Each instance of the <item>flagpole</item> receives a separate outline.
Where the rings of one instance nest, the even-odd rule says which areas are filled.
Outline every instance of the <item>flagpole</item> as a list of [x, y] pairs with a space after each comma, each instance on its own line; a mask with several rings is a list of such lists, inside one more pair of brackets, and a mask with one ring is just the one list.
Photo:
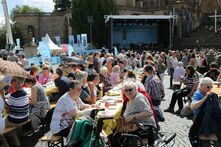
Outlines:
[[2, 0], [2, 2], [4, 13], [6, 28], [6, 43], [7, 45], [12, 44], [10, 45], [14, 44], [12, 34], [10, 22], [9, 17], [8, 11], [7, 4], [6, 0]]
[[217, 10], [215, 10], [215, 29], [214, 30], [216, 34], [217, 31]]

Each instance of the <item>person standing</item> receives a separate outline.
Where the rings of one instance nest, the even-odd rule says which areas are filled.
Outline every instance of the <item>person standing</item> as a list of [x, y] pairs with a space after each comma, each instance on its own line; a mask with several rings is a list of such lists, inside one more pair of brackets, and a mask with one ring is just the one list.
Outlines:
[[168, 61], [168, 65], [170, 76], [170, 88], [174, 87], [173, 86], [173, 74], [178, 62], [177, 58], [176, 57], [176, 52], [174, 51], [171, 52], [171, 57], [169, 57]]

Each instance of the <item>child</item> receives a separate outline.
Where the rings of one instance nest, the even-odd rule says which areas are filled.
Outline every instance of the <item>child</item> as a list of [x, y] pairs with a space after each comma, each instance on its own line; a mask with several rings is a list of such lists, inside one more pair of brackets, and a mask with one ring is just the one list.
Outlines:
[[180, 89], [181, 83], [182, 82], [181, 77], [184, 76], [185, 72], [185, 70], [183, 66], [183, 62], [178, 62], [177, 67], [175, 69], [173, 76], [173, 85], [175, 89]]

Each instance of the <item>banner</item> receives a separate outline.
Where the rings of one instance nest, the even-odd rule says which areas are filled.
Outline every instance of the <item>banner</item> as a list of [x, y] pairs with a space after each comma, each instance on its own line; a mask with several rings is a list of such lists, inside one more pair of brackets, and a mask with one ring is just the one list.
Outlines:
[[44, 42], [40, 41], [42, 42], [39, 42], [38, 51], [41, 55], [43, 61], [42, 61], [44, 65], [45, 62], [49, 62], [50, 64], [51, 55], [50, 50], [48, 46], [48, 44], [47, 46]]
[[71, 57], [73, 50], [74, 52], [73, 46], [69, 45], [68, 46], [68, 56]]
[[69, 37], [69, 44], [72, 46], [74, 46], [74, 37], [75, 36], [71, 35]]
[[17, 46], [20, 47], [20, 38], [17, 38], [16, 41]]
[[87, 47], [87, 34], [81, 34], [81, 38], [82, 44], [83, 47]]
[[79, 48], [81, 45], [81, 35], [77, 35], [77, 42]]
[[55, 36], [56, 43], [60, 48], [60, 36]]
[[114, 55], [117, 56], [118, 54], [118, 50], [115, 46], [114, 48]]

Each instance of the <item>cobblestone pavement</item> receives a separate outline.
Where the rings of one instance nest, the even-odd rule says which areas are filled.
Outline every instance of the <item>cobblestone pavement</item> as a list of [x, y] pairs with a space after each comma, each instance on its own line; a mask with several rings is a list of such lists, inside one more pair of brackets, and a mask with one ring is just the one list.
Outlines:
[[[190, 127], [192, 123], [192, 121], [186, 118], [182, 118], [173, 114], [169, 113], [164, 113], [165, 119], [166, 119], [165, 122], [161, 123], [160, 122], [161, 130], [161, 131], [166, 132], [174, 132], [177, 134], [175, 142], [174, 147], [191, 147], [188, 137], [188, 132]], [[39, 137], [40, 139], [39, 135], [35, 135], [29, 138], [23, 138], [21, 141], [23, 146], [32, 147], [30, 146], [41, 147], [47, 147], [47, 144], [43, 142], [38, 141]], [[165, 101], [162, 101], [161, 107], [163, 111], [165, 109], [169, 106], [170, 101], [173, 91], [169, 89], [168, 90], [169, 84], [169, 76], [167, 75], [165, 75], [164, 83], [166, 96], [165, 97]], [[176, 106], [176, 108], [175, 111], [177, 108]]]
[[[161, 129], [161, 131], [168, 132], [174, 132], [177, 134], [174, 147], [191, 147], [191, 145], [189, 141], [188, 136], [189, 129], [192, 124], [192, 120], [190, 120], [186, 118], [182, 118], [179, 116], [169, 113], [165, 112], [164, 114], [166, 121], [162, 123], [160, 123]], [[167, 108], [168, 108], [171, 98], [173, 91], [174, 90], [168, 89], [169, 85], [169, 76], [167, 75], [165, 75], [164, 79], [165, 95], [166, 93], [165, 100], [166, 101], [162, 101], [161, 106], [161, 107], [163, 110]], [[178, 109], [176, 104], [175, 110]]]

